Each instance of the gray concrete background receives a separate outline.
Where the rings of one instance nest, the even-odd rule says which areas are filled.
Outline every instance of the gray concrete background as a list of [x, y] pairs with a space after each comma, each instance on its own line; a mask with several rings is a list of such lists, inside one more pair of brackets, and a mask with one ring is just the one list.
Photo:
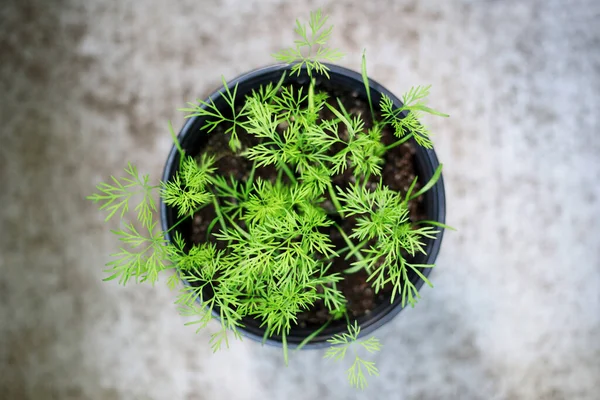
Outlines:
[[[598, 399], [600, 390], [600, 131], [600, 2], [593, 0], [471, 1], [467, 0], [286, 2], [282, 0], [167, 1], [159, 0], [5, 0], [0, 8], [0, 224], [0, 399]], [[415, 84], [433, 84], [432, 105], [452, 115], [449, 120], [431, 120], [438, 155], [445, 165], [449, 223], [460, 230], [446, 235], [433, 280], [436, 289], [424, 289], [422, 302], [377, 332], [386, 349], [375, 358], [382, 373], [363, 394], [350, 390], [345, 383], [344, 366], [321, 360], [322, 351], [295, 354], [285, 369], [279, 351], [247, 341], [233, 344], [231, 350], [212, 354], [207, 343], [210, 330], [196, 335], [172, 305], [175, 295], [163, 285], [122, 287], [101, 281], [103, 265], [117, 245], [96, 209], [84, 199], [99, 181], [120, 172], [128, 160], [157, 179], [170, 146], [167, 120], [180, 127], [184, 118], [175, 109], [215, 88], [221, 73], [227, 78], [272, 62], [269, 54], [291, 44], [293, 21], [321, 5], [336, 26], [333, 43], [348, 53], [342, 64], [359, 70], [361, 49], [367, 48], [371, 76], [398, 94]]]

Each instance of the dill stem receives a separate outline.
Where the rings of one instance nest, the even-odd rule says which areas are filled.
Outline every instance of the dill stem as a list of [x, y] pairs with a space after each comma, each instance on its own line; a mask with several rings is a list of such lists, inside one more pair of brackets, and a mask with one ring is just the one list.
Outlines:
[[254, 161], [252, 165], [252, 168], [250, 174], [246, 183], [246, 192], [249, 192], [249, 190], [252, 186], [254, 182], [254, 178], [256, 170], [256, 161]]
[[279, 163], [279, 165], [283, 170], [286, 174], [292, 183], [296, 185], [297, 181], [293, 173], [289, 168], [284, 162]]
[[411, 133], [405, 136], [401, 139], [385, 147], [385, 151], [387, 151], [404, 143], [410, 139], [413, 135], [413, 133]]
[[[345, 242], [352, 251], [353, 255], [360, 261], [363, 261], [364, 259], [363, 255], [361, 253], [359, 248], [355, 245], [338, 224], [335, 224], [336, 229], [337, 228]], [[354, 272], [356, 271], [352, 271], [350, 272]], [[347, 272], [348, 270], [344, 271]]]
[[329, 319], [326, 323], [321, 326], [321, 327], [314, 331], [308, 336], [296, 347], [295, 351], [299, 351], [301, 349], [315, 337], [321, 333], [332, 321], [332, 319]]
[[172, 226], [166, 231], [167, 233], [170, 232], [183, 222], [187, 220], [187, 218], [189, 218], [193, 217], [195, 213], [196, 213], [205, 207], [209, 203], [205, 204], [204, 204], [196, 209], [187, 217], [182, 218]]
[[370, 240], [366, 239], [357, 246], [355, 246], [352, 250], [351, 248], [349, 252], [346, 256], [345, 259], [348, 259], [356, 254], [358, 254], [357, 258], [364, 259], [364, 258], [360, 252], [362, 249], [369, 241]]
[[334, 205], [336, 209], [342, 218], [344, 218], [344, 214], [340, 203], [339, 200], [336, 195], [331, 182], [328, 182], [327, 185], [329, 194]]
[[363, 188], [366, 188], [368, 182], [371, 174], [370, 170], [369, 172], [368, 170], [364, 177], [363, 184]]
[[220, 205], [219, 207], [218, 201], [215, 195], [213, 193], [213, 204], [218, 218], [221, 226], [223, 230], [225, 233], [227, 229], [225, 221], [221, 212]]
[[226, 183], [224, 184], [219, 181], [220, 180], [214, 179], [210, 179], [210, 183], [211, 183], [216, 186], [217, 186], [230, 194], [232, 194], [232, 197], [234, 197], [233, 195], [234, 193], [231, 189]]
[[309, 112], [312, 114], [314, 111], [314, 94], [315, 80], [313, 77], [309, 86], [308, 93], [308, 102]]

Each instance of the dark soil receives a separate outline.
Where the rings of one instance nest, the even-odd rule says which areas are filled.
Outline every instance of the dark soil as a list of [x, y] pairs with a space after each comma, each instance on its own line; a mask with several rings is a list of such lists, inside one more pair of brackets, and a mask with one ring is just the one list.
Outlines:
[[[350, 316], [356, 318], [369, 314], [373, 309], [389, 299], [391, 288], [387, 287], [376, 294], [370, 282], [367, 282], [367, 274], [364, 270], [353, 274], [346, 274], [342, 272], [350, 267], [350, 262], [341, 257], [335, 260], [329, 271], [341, 273], [344, 278], [337, 286], [343, 293], [347, 301], [347, 309]], [[393, 190], [405, 193], [416, 176], [415, 157], [415, 150], [409, 142], [389, 150], [385, 155], [385, 163], [382, 168], [383, 183]], [[217, 173], [226, 176], [231, 176], [241, 181], [247, 179], [252, 164], [242, 157], [231, 152], [228, 146], [228, 136], [220, 132], [215, 132], [209, 139], [203, 151], [217, 155]], [[349, 114], [363, 115], [367, 129], [370, 125], [371, 117], [368, 104], [357, 97], [356, 93], [346, 93], [321, 86], [320, 90], [325, 90], [331, 94], [331, 104], [334, 105], [336, 97], [340, 98]], [[191, 239], [194, 244], [205, 242], [207, 238], [207, 229], [215, 217], [214, 207], [206, 207], [194, 215], [192, 226]], [[319, 327], [330, 319], [329, 312], [320, 300], [309, 310], [298, 315], [298, 326], [303, 327]], [[414, 221], [426, 219], [421, 197], [409, 202], [410, 219]], [[273, 181], [277, 178], [277, 170], [271, 167], [257, 169], [256, 176]], [[334, 184], [342, 187], [355, 180], [348, 169], [345, 173], [333, 178]], [[333, 243], [340, 249], [346, 246], [337, 229], [332, 228], [329, 233]], [[387, 146], [397, 140], [391, 129], [385, 128], [383, 132], [382, 140]], [[355, 222], [353, 218], [337, 221], [349, 235]], [[239, 137], [244, 147], [248, 147], [257, 143], [255, 138], [240, 133]], [[333, 119], [333, 115], [328, 110], [320, 115], [324, 119]], [[374, 186], [378, 183], [379, 177], [370, 179], [370, 184]], [[423, 182], [418, 182], [414, 191], [418, 190]], [[217, 240], [217, 244], [223, 244]]]

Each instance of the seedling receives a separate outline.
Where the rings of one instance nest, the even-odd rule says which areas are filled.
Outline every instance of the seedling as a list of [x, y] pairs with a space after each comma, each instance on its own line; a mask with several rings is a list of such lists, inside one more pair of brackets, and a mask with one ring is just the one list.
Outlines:
[[[278, 82], [262, 86], [241, 100], [237, 96], [237, 85], [230, 90], [223, 79], [226, 110], [220, 109], [214, 102], [197, 101], [182, 110], [190, 117], [199, 116], [206, 119], [201, 135], [226, 135], [231, 154], [249, 161], [251, 168], [245, 179], [220, 174], [216, 165], [222, 155], [205, 153], [195, 156], [185, 152], [170, 129], [180, 156], [179, 169], [172, 179], [155, 186], [130, 163], [125, 171], [126, 175], [98, 185], [98, 193], [88, 197], [109, 213], [105, 220], [118, 216], [123, 224], [114, 232], [124, 245], [108, 265], [108, 280], [115, 279], [124, 284], [130, 281], [155, 283], [168, 270], [167, 284], [174, 289], [181, 279], [188, 283], [180, 288], [176, 303], [183, 315], [196, 317], [192, 323], [203, 329], [217, 315], [221, 330], [210, 337], [210, 345], [215, 351], [227, 345], [231, 335], [239, 338], [245, 316], [260, 321], [267, 337], [281, 337], [286, 364], [288, 359], [287, 338], [300, 313], [322, 301], [331, 318], [303, 342], [300, 348], [334, 320], [346, 319], [349, 332], [333, 336], [325, 358], [340, 360], [352, 352], [355, 359], [347, 374], [350, 384], [362, 389], [367, 385], [366, 376], [379, 374], [375, 364], [360, 357], [356, 349], [347, 351], [359, 336], [360, 327], [346, 310], [347, 299], [337, 285], [348, 275], [364, 270], [375, 293], [392, 286], [391, 301], [400, 295], [402, 306], [415, 304], [420, 295], [408, 276], [410, 270], [431, 286], [421, 269], [435, 266], [412, 263], [413, 256], [426, 251], [425, 239], [433, 239], [444, 225], [434, 221], [417, 223], [410, 218], [409, 203], [430, 189], [440, 177], [441, 165], [429, 181], [416, 190], [417, 177], [405, 194], [392, 190], [383, 183], [382, 170], [385, 153], [413, 137], [419, 146], [432, 148], [429, 130], [418, 121], [422, 113], [447, 116], [425, 106], [430, 86], [411, 88], [403, 97], [404, 106], [396, 108], [392, 100], [384, 95], [378, 105], [372, 103], [365, 57], [363, 53], [362, 73], [371, 115], [354, 115], [316, 83], [316, 77], [329, 78], [329, 68], [323, 63], [338, 60], [343, 54], [326, 46], [333, 27], [327, 26], [327, 18], [318, 11], [311, 14], [308, 26], [297, 21], [297, 46], [274, 55], [277, 60], [293, 64], [289, 74], [296, 75], [306, 72], [310, 80], [306, 86], [284, 84], [285, 76]], [[215, 217], [208, 226], [206, 242], [194, 244], [173, 228], [205, 208], [212, 208]], [[164, 243], [165, 232], [158, 229], [155, 216], [157, 209], [154, 199], [157, 195], [178, 213], [178, 220], [171, 229], [172, 243]], [[367, 353], [379, 351], [382, 345], [375, 337], [360, 344]], [[382, 131], [392, 126], [396, 141], [386, 145], [382, 140]], [[348, 269], [332, 273], [332, 263], [340, 258], [347, 260]], [[334, 183], [334, 178], [349, 171], [351, 181], [344, 185]], [[260, 178], [263, 168], [274, 168], [278, 173], [271, 179]], [[346, 246], [335, 246], [330, 233], [338, 231]], [[133, 208], [140, 224], [128, 223], [128, 211]], [[350, 228], [343, 228], [339, 221], [350, 218], [356, 222]]]

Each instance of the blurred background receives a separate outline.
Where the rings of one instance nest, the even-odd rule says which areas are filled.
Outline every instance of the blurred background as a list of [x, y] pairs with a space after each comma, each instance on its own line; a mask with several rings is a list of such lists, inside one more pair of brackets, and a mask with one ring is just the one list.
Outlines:
[[[444, 0], [296, 1], [272, 0], [146, 0], [3, 0], [0, 15], [0, 399], [591, 399], [599, 399], [600, 379], [600, 3], [596, 0]], [[175, 310], [174, 295], [163, 283], [153, 287], [102, 282], [104, 265], [118, 244], [94, 206], [84, 199], [98, 182], [121, 172], [128, 160], [158, 180], [171, 144], [167, 121], [181, 127], [184, 118], [177, 108], [214, 90], [221, 80], [273, 62], [270, 54], [292, 44], [294, 21], [321, 7], [335, 25], [332, 43], [348, 54], [339, 64], [359, 70], [362, 50], [367, 49], [370, 76], [398, 95], [415, 84], [433, 84], [430, 106], [450, 114], [451, 119], [430, 119], [436, 150], [443, 164], [448, 201], [447, 222], [459, 232], [447, 232], [432, 280], [436, 289], [424, 288], [422, 301], [376, 332], [385, 347], [375, 358], [381, 373], [363, 393], [347, 387], [344, 365], [322, 360], [322, 350], [295, 353], [286, 369], [279, 350], [248, 341], [233, 343], [230, 349], [213, 355], [207, 341], [215, 326], [198, 335]]]

